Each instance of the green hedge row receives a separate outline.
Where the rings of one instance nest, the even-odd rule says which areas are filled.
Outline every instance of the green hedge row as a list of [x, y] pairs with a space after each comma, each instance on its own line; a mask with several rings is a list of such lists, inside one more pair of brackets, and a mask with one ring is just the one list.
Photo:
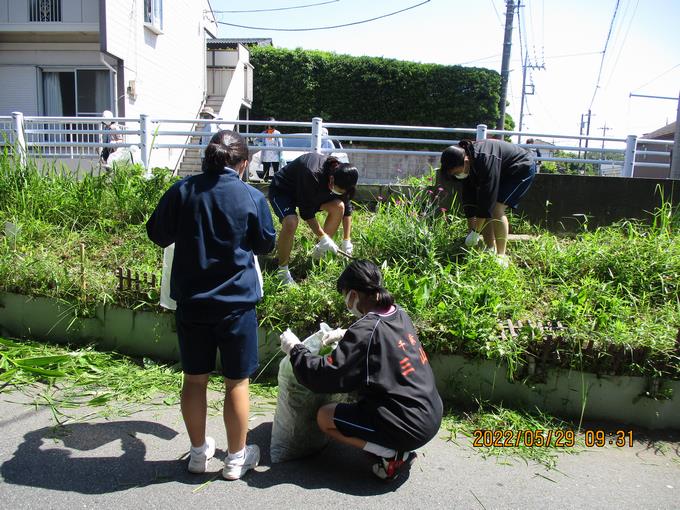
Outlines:
[[[354, 123], [470, 127], [483, 123], [494, 127], [497, 118], [501, 75], [492, 70], [468, 67], [417, 63], [377, 57], [360, 57], [300, 49], [292, 50], [269, 47], [252, 47], [251, 62], [254, 67], [254, 96], [252, 118], [259, 119], [273, 116], [278, 119], [308, 121], [315, 116], [321, 116], [325, 121]], [[510, 127], [515, 124], [508, 118]]]

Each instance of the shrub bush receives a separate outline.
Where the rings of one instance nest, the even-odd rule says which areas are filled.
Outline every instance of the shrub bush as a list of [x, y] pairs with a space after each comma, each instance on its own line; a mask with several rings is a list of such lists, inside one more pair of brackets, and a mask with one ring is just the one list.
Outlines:
[[[292, 50], [269, 47], [253, 47], [251, 51], [251, 62], [255, 68], [252, 118], [275, 117], [279, 119], [306, 121], [317, 115], [330, 122], [463, 127], [474, 127], [481, 122], [494, 127], [498, 113], [500, 78], [498, 72], [480, 68], [417, 63], [377, 57], [360, 57], [300, 49]], [[422, 134], [391, 132], [394, 137], [422, 137]], [[352, 130], [350, 134], [374, 135], [378, 132]], [[514, 124], [508, 116], [509, 127]], [[343, 134], [338, 130], [333, 134]]]

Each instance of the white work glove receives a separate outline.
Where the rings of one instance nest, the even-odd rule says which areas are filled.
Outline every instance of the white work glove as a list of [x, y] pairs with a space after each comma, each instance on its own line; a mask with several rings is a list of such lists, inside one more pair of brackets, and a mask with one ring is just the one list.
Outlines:
[[338, 247], [332, 239], [326, 234], [324, 235], [315, 246], [313, 254], [313, 258], [319, 259], [325, 255], [329, 251], [334, 252], [332, 253], [337, 255]]
[[344, 336], [347, 330], [339, 328], [327, 332], [322, 336], [321, 343], [325, 346], [330, 345], [341, 340]]
[[297, 336], [288, 328], [280, 335], [281, 349], [286, 355], [289, 355], [292, 349], [297, 345], [301, 343]]
[[353, 252], [353, 246], [352, 242], [348, 239], [344, 239], [341, 244], [341, 250], [346, 253], [346, 254], [351, 256]]
[[472, 229], [466, 237], [464, 242], [465, 246], [470, 247], [476, 246], [480, 240], [481, 237], [479, 233]]

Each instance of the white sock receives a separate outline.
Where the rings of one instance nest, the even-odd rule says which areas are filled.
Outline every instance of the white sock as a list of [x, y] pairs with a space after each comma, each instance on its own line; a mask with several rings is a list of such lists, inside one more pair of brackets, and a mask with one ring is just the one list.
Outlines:
[[367, 442], [363, 449], [364, 450], [384, 458], [391, 458], [397, 455], [396, 450], [381, 446], [371, 442]]
[[202, 454], [206, 452], [208, 448], [207, 440], [202, 446], [198, 447], [191, 446], [191, 452], [195, 454]]
[[289, 266], [287, 265], [283, 266], [279, 266], [278, 271], [282, 273], [288, 273], [289, 271]]
[[245, 457], [245, 446], [243, 449], [237, 452], [233, 453], [229, 452], [228, 455], [228, 459], [226, 460], [235, 460], [240, 459]]

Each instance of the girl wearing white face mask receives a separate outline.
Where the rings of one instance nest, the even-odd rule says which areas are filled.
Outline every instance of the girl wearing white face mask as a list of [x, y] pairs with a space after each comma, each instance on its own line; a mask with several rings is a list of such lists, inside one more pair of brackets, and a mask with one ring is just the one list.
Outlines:
[[376, 265], [366, 260], [355, 260], [344, 270], [337, 282], [337, 289], [344, 297], [346, 306], [357, 319], [347, 330], [336, 330], [327, 334], [323, 342], [330, 343], [340, 340], [335, 350], [328, 356], [314, 355], [289, 332], [283, 334], [281, 338], [282, 349], [289, 355], [297, 380], [312, 391], [322, 393], [355, 392], [361, 397], [356, 404], [329, 404], [320, 408], [317, 414], [317, 421], [321, 430], [335, 440], [367, 451], [377, 456], [377, 462], [373, 467], [374, 475], [384, 479], [393, 479], [403, 470], [408, 469], [417, 456], [414, 450], [423, 446], [436, 435], [442, 419], [442, 404], [428, 360], [412, 322], [404, 310], [394, 303], [393, 297], [383, 286], [381, 273]]
[[487, 139], [479, 141], [462, 140], [456, 145], [448, 147], [442, 152], [440, 172], [443, 178], [461, 180], [463, 205], [470, 231], [464, 242], [469, 247], [477, 244], [482, 234], [487, 248], [497, 254], [502, 265], [506, 266], [508, 262], [505, 254], [509, 227], [505, 212], [507, 207], [516, 208], [521, 198], [527, 191], [533, 181], [536, 171], [535, 162], [530, 152], [519, 146], [500, 140]]
[[[313, 258], [321, 258], [328, 252], [337, 253], [339, 248], [351, 256], [353, 248], [350, 238], [352, 223], [351, 219], [352, 209], [351, 200], [354, 194], [358, 178], [358, 170], [349, 163], [341, 163], [336, 157], [313, 153], [308, 153], [297, 158], [275, 173], [269, 188], [269, 200], [276, 215], [282, 224], [278, 244], [279, 277], [284, 284], [294, 284], [288, 267], [295, 234], [299, 221], [298, 214], [308, 225], [318, 240], [313, 252]], [[340, 248], [332, 239], [342, 223], [343, 238]], [[316, 218], [316, 214], [319, 210], [328, 214], [322, 227]]]

